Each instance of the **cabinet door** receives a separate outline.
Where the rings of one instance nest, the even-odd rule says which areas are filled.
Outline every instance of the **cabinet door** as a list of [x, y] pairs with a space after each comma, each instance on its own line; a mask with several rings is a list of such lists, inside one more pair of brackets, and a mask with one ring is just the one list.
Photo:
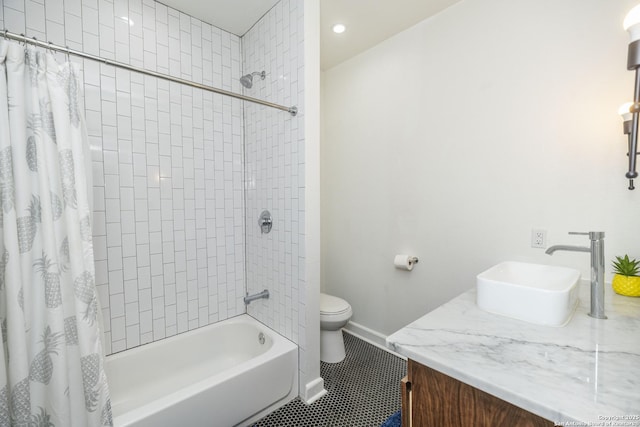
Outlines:
[[409, 359], [408, 364], [408, 375], [411, 394], [411, 422], [412, 426], [429, 427], [459, 427], [464, 426], [485, 427], [507, 426], [530, 427], [553, 427], [554, 423], [484, 392]]

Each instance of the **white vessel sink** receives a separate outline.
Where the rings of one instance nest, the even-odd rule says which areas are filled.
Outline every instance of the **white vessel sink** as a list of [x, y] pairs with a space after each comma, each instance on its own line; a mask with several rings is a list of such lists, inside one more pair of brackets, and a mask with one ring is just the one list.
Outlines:
[[563, 267], [509, 261], [495, 265], [477, 276], [477, 304], [482, 310], [541, 325], [562, 326], [570, 320], [578, 301], [578, 284], [580, 280], [580, 272], [574, 269]]

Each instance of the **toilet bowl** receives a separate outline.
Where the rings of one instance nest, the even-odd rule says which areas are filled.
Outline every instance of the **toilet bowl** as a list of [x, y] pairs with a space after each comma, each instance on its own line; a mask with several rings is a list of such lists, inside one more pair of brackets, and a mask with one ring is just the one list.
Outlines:
[[345, 357], [345, 348], [341, 329], [347, 324], [352, 315], [352, 309], [349, 303], [342, 299], [337, 297], [321, 293], [320, 296], [320, 344], [321, 350], [320, 361], [328, 363], [336, 363], [342, 361]]

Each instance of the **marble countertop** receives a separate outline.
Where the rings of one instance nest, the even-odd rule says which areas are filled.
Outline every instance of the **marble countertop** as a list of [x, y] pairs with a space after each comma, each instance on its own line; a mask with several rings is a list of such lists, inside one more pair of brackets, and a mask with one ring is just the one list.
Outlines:
[[540, 326], [482, 311], [477, 307], [475, 287], [391, 335], [387, 339], [387, 346], [398, 353], [540, 416], [561, 425], [624, 426], [640, 427], [640, 299], [621, 296], [614, 293], [608, 284], [605, 299], [606, 321], [589, 318], [589, 283], [583, 280], [580, 286], [580, 302], [570, 322], [564, 327]]

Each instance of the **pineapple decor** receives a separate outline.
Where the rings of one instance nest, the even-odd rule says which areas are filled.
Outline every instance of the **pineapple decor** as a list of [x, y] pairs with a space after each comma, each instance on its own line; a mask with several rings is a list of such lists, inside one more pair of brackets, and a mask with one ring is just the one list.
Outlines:
[[[13, 163], [11, 147], [9, 146], [0, 150], [0, 208], [4, 213], [8, 213], [14, 206], [15, 198], [15, 184], [13, 178], [13, 169], [12, 165]], [[0, 220], [2, 217], [2, 213], [0, 213]]]
[[10, 420], [9, 401], [9, 397], [8, 392], [9, 388], [6, 383], [0, 390], [0, 419], [5, 420]]
[[85, 397], [85, 406], [88, 412], [92, 412], [96, 410], [99, 402], [100, 387], [98, 387], [100, 379], [100, 359], [98, 354], [94, 353], [81, 358], [81, 367]]
[[60, 273], [55, 263], [51, 261], [43, 251], [42, 256], [43, 257], [36, 260], [33, 265], [40, 274], [45, 285], [45, 300], [47, 308], [55, 308], [61, 305]]
[[60, 269], [59, 267], [60, 272], [64, 273], [68, 270], [70, 262], [70, 254], [69, 241], [67, 236], [63, 241], [60, 247], [59, 251]]
[[31, 425], [41, 427], [56, 427], [51, 421], [51, 416], [47, 413], [45, 409], [41, 407], [38, 407], [39, 413], [31, 415], [30, 419], [30, 423], [27, 425]]
[[77, 102], [78, 92], [77, 80], [73, 69], [69, 67], [65, 67], [58, 72], [57, 77], [58, 82], [61, 87], [64, 87], [67, 97], [67, 105], [70, 122], [75, 127], [79, 127], [80, 119]]
[[51, 358], [51, 354], [58, 355], [58, 348], [61, 343], [61, 339], [64, 337], [64, 333], [52, 333], [51, 329], [48, 325], [43, 335], [42, 341], [44, 345], [44, 349], [37, 354], [31, 363], [29, 371], [29, 379], [38, 382], [45, 384], [49, 384], [53, 371], [53, 362]]
[[44, 99], [39, 99], [40, 113], [40, 126], [41, 126], [39, 130], [43, 130], [50, 137], [54, 144], [58, 144], [57, 143], [54, 120], [52, 111], [51, 110], [50, 102]]
[[38, 67], [37, 54], [34, 54], [26, 49], [25, 54], [25, 62], [28, 66], [31, 86], [35, 88], [37, 87], [38, 79]]
[[109, 426], [113, 425], [112, 413], [110, 400], [107, 400], [107, 401], [103, 408], [101, 415], [101, 421], [102, 425], [106, 425]]
[[97, 318], [97, 300], [94, 289], [94, 277], [89, 271], [85, 271], [74, 280], [74, 293], [77, 298], [88, 306], [87, 307], [84, 313], [83, 319], [88, 321], [91, 325]]
[[9, 254], [8, 252], [5, 248], [4, 250], [1, 257], [0, 258], [0, 291], [3, 290], [5, 283], [5, 274], [6, 268], [8, 264], [9, 258]]
[[76, 320], [76, 316], [71, 316], [64, 319], [64, 324], [65, 344], [68, 346], [74, 345], [78, 345], [79, 342], [78, 337], [77, 325]]
[[88, 215], [80, 219], [80, 227], [81, 239], [86, 242], [90, 242], [91, 240], [92, 235], [90, 217], [89, 215]]
[[73, 156], [71, 150], [61, 150], [59, 153], [59, 163], [61, 175], [62, 187], [62, 194], [64, 202], [64, 206], [70, 206], [75, 209], [77, 206], [77, 200], [75, 176], [75, 170]]
[[53, 221], [57, 221], [62, 216], [63, 210], [63, 204], [61, 200], [55, 193], [51, 192], [50, 193], [51, 202], [51, 206], [53, 217]]
[[29, 383], [29, 378], [26, 377], [16, 384], [11, 390], [10, 405], [10, 415], [11, 425], [28, 425], [31, 415], [31, 407]]
[[633, 259], [629, 259], [628, 254], [623, 257], [616, 256], [616, 261], [613, 261], [613, 266], [615, 274], [612, 283], [612, 287], [616, 293], [627, 296], [640, 296], [640, 261]]
[[33, 195], [28, 209], [29, 215], [17, 218], [19, 251], [21, 254], [31, 251], [37, 231], [37, 224], [41, 222], [41, 207], [39, 198]]
[[33, 172], [38, 172], [37, 163], [37, 148], [36, 141], [34, 136], [29, 136], [27, 141], [26, 150], [26, 158], [29, 169]]

